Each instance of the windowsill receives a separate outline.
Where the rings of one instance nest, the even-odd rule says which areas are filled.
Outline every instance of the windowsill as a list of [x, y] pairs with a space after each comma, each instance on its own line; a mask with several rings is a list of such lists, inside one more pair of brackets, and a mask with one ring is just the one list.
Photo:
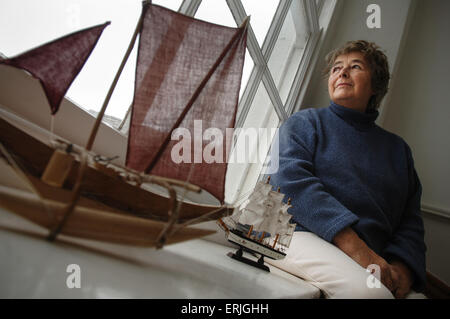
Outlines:
[[[56, 242], [48, 242], [45, 238], [47, 231], [0, 208], [0, 241], [10, 249], [0, 251], [0, 272], [9, 275], [3, 278], [0, 297], [5, 298], [164, 298], [218, 298], [222, 299], [259, 298], [319, 298], [320, 293], [319, 289], [300, 279], [269, 265], [271, 272], [266, 272], [231, 259], [226, 254], [234, 249], [213, 242], [199, 239], [167, 246], [160, 250], [102, 243], [60, 235]], [[67, 289], [66, 280], [69, 275], [66, 271], [67, 266], [74, 263], [80, 266], [81, 280], [81, 289]], [[25, 273], [27, 280], [23, 281]]]

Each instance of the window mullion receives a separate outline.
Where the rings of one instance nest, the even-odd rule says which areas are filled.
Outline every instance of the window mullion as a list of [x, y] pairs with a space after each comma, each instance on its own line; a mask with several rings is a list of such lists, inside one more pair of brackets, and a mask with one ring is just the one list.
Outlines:
[[178, 11], [180, 13], [193, 17], [197, 11], [202, 1], [203, 0], [184, 0], [181, 5]]
[[320, 31], [319, 23], [319, 18], [317, 10], [316, 2], [315, 1], [303, 0], [303, 6], [306, 16], [307, 25], [308, 25], [310, 32], [314, 34]]
[[324, 2], [324, 0], [319, 0], [317, 6], [317, 12], [318, 16], [320, 16], [320, 12], [321, 13]]
[[[282, 102], [275, 84], [267, 66], [266, 60], [259, 47], [259, 44], [253, 31], [251, 27], [251, 20], [248, 31], [247, 46], [250, 54], [256, 65], [262, 69], [264, 73], [263, 76], [263, 82], [268, 94], [277, 114], [281, 121], [287, 120], [287, 115], [284, 109]], [[245, 10], [240, 0], [227, 0], [230, 9], [237, 24], [241, 24], [243, 20], [247, 17]], [[250, 101], [246, 101], [247, 104]]]
[[287, 0], [283, 1], [280, 1], [264, 41], [262, 48], [263, 56], [268, 60], [278, 39], [281, 30], [286, 16], [290, 9], [291, 4], [292, 0]]
[[268, 69], [266, 69], [263, 76], [263, 83], [269, 96], [272, 103], [279, 118], [282, 122], [286, 120], [288, 117], [283, 105], [283, 104], [273, 79]]
[[295, 105], [301, 102], [305, 94], [304, 85], [307, 81], [307, 71], [311, 69], [311, 66], [313, 62], [314, 53], [316, 52], [316, 48], [320, 38], [321, 32], [319, 32], [310, 35], [306, 44], [304, 53], [299, 67], [296, 73], [295, 78], [287, 99], [286, 105], [286, 109], [288, 114], [292, 114], [295, 110]]
[[230, 9], [235, 20], [237, 25], [241, 25], [244, 20], [247, 16], [247, 15], [243, 6], [240, 0], [226, 0], [227, 4]]
[[[256, 64], [262, 67], [265, 67], [266, 63], [264, 58], [261, 52], [260, 53], [259, 45], [251, 25], [251, 18], [248, 28], [247, 43], [247, 47], [252, 58]], [[244, 20], [247, 16], [244, 8], [240, 0], [226, 0], [228, 5], [235, 20], [237, 25], [241, 25]]]
[[[235, 127], [242, 127], [249, 111], [252, 103], [257, 91], [261, 78], [262, 80], [264, 64], [262, 65], [258, 63], [258, 59], [254, 56], [253, 50], [250, 50], [249, 45], [249, 38], [256, 37], [255, 36], [251, 27], [251, 21], [248, 27], [247, 47], [254, 62], [254, 67], [252, 71], [246, 86], [243, 94], [240, 99], [238, 108], [238, 112]], [[226, 0], [235, 21], [237, 25], [241, 25], [244, 20], [247, 16], [242, 4], [239, 0]]]
[[319, 41], [321, 32], [319, 24], [319, 18], [317, 12], [316, 1], [311, 1], [303, 0], [303, 9], [305, 14], [308, 27], [310, 32], [300, 64], [300, 65], [297, 71], [286, 102], [285, 109], [290, 116], [295, 110], [295, 105], [301, 102], [305, 93], [304, 90], [304, 85], [306, 78], [307, 72], [310, 67], [313, 60], [313, 54]]

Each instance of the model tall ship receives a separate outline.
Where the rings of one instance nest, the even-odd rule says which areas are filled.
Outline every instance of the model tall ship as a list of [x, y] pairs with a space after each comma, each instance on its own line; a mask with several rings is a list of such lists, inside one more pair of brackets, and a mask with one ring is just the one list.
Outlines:
[[[247, 19], [240, 28], [225, 27], [201, 21], [144, 1], [141, 15], [125, 56], [107, 95], [86, 146], [78, 146], [67, 140], [57, 139], [47, 142], [38, 139], [16, 124], [6, 110], [0, 111], [0, 158], [13, 167], [33, 191], [32, 196], [0, 187], [0, 206], [50, 230], [48, 239], [53, 240], [60, 234], [123, 244], [156, 247], [209, 235], [211, 231], [189, 227], [193, 224], [226, 216], [234, 209], [224, 203], [224, 189], [227, 161], [210, 163], [192, 161], [176, 163], [171, 159], [171, 150], [177, 142], [171, 139], [172, 133], [179, 127], [193, 132], [194, 121], [201, 120], [204, 129], [212, 127], [221, 131], [234, 127], [246, 45]], [[96, 44], [103, 30], [109, 23], [76, 32], [10, 59], [0, 58], [0, 64], [25, 69], [40, 81], [48, 100], [52, 115], [56, 114], [66, 92]], [[115, 164], [103, 156], [93, 153], [92, 148], [100, 123], [121, 72], [139, 34], [139, 39], [134, 96], [131, 112], [131, 120], [125, 165]], [[216, 197], [222, 205], [209, 205], [183, 201], [183, 194], [187, 191], [199, 192], [203, 189]], [[157, 185], [167, 192], [167, 196], [148, 191], [147, 184]], [[223, 154], [229, 154], [229, 145], [219, 145]], [[195, 158], [194, 150], [189, 150], [190, 157]], [[201, 150], [208, 143], [202, 139]]]
[[[218, 223], [226, 233], [226, 236], [229, 241], [239, 246], [237, 253], [230, 253], [229, 256], [233, 258], [264, 270], [269, 271], [269, 269], [264, 263], [264, 256], [275, 260], [282, 259], [286, 256], [285, 250], [289, 247], [296, 224], [289, 222], [292, 216], [287, 211], [291, 207], [289, 199], [287, 204], [283, 203], [284, 194], [280, 193], [281, 190], [273, 191], [269, 176], [266, 182], [258, 182], [254, 190], [248, 198], [234, 214], [229, 217], [218, 219]], [[251, 252], [260, 256], [258, 261], [256, 262], [243, 256], [244, 251]]]

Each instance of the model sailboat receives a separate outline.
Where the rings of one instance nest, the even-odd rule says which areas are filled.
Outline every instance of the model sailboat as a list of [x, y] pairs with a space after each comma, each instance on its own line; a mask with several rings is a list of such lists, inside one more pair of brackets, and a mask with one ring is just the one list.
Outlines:
[[[175, 163], [170, 155], [176, 142], [170, 138], [178, 127], [193, 131], [195, 121], [201, 120], [204, 129], [213, 128], [222, 132], [234, 126], [246, 44], [247, 22], [239, 28], [224, 27], [202, 21], [144, 2], [142, 12], [127, 52], [113, 82], [85, 147], [75, 145], [67, 140], [57, 139], [48, 144], [35, 138], [16, 126], [3, 115], [0, 119], [0, 148], [2, 156], [30, 186], [35, 196], [0, 188], [0, 206], [50, 230], [49, 239], [53, 240], [60, 234], [123, 244], [157, 247], [207, 235], [212, 231], [188, 227], [193, 224], [226, 216], [234, 209], [224, 204], [216, 206], [179, 201], [178, 189], [193, 191], [206, 190], [223, 203], [227, 161], [209, 163], [195, 161]], [[91, 52], [107, 23], [66, 36], [11, 59], [0, 59], [0, 63], [24, 69], [40, 80], [49, 102], [52, 115], [57, 112], [64, 95]], [[99, 126], [115, 85], [139, 34], [139, 39], [134, 98], [132, 106], [126, 165], [113, 164], [91, 150]], [[168, 196], [157, 195], [142, 186], [147, 183], [156, 184], [166, 190]], [[222, 154], [229, 154], [226, 143], [218, 144], [216, 140], [215, 149], [221, 148]], [[201, 151], [208, 141], [200, 140]], [[190, 158], [198, 158], [192, 149]]]
[[[218, 219], [218, 224], [225, 230], [227, 239], [240, 247], [235, 254], [229, 254], [230, 257], [264, 270], [269, 271], [269, 269], [264, 263], [264, 256], [273, 259], [283, 259], [286, 255], [285, 250], [289, 247], [296, 224], [289, 222], [292, 216], [287, 211], [291, 207], [289, 199], [287, 204], [283, 203], [284, 194], [280, 193], [279, 189], [273, 192], [269, 177], [267, 182], [258, 182], [247, 200], [232, 216]], [[261, 256], [257, 262], [243, 256], [243, 251], [250, 251]]]

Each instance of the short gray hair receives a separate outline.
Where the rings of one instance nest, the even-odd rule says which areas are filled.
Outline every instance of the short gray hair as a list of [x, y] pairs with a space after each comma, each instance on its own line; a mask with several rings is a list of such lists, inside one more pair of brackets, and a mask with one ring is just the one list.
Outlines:
[[362, 40], [355, 41], [350, 41], [346, 43], [341, 47], [330, 52], [326, 57], [326, 66], [324, 70], [324, 76], [329, 77], [330, 71], [337, 57], [343, 54], [347, 54], [353, 52], [362, 52], [368, 63], [371, 71], [371, 82], [372, 88], [375, 93], [369, 100], [367, 107], [367, 110], [374, 110], [378, 109], [382, 101], [388, 90], [388, 86], [390, 78], [388, 60], [386, 56], [375, 43]]

